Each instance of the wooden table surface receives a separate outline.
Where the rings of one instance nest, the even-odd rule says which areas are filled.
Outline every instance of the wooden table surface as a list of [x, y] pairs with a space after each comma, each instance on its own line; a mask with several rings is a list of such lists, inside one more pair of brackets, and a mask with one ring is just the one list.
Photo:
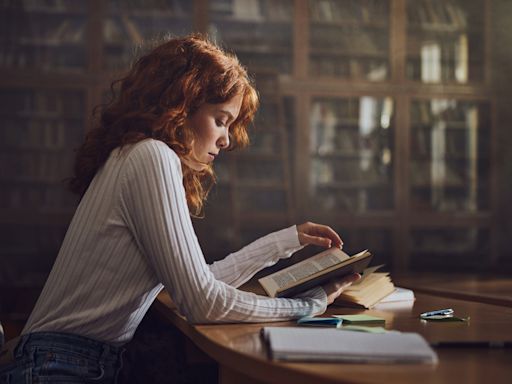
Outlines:
[[394, 282], [399, 286], [413, 289], [416, 292], [421, 292], [472, 301], [477, 301], [490, 304], [502, 305], [512, 307], [512, 278], [481, 275], [463, 274], [437, 274], [430, 273], [426, 274], [408, 274], [407, 276], [393, 277]]
[[[462, 348], [436, 348], [439, 358], [438, 365], [402, 364], [293, 363], [272, 361], [260, 336], [261, 326], [291, 326], [295, 322], [256, 324], [191, 325], [177, 313], [168, 295], [162, 292], [156, 303], [156, 309], [203, 351], [219, 363], [220, 383], [378, 383], [382, 382], [415, 384], [424, 383], [510, 383], [512, 376], [512, 349]], [[512, 308], [420, 293], [416, 293], [416, 302], [405, 304], [381, 304], [371, 310], [364, 311], [330, 306], [327, 314], [365, 313], [385, 318], [387, 329], [421, 333], [429, 342], [450, 341], [493, 341], [512, 340]], [[452, 307], [458, 316], [470, 317], [469, 323], [450, 323], [426, 322], [419, 319], [418, 314], [424, 311]]]

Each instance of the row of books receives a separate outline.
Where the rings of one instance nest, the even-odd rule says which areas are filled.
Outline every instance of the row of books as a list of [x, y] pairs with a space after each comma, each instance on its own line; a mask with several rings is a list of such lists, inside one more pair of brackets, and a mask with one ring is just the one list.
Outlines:
[[273, 155], [278, 153], [279, 147], [279, 138], [277, 132], [267, 131], [259, 131], [251, 136], [249, 148], [245, 149], [245, 153], [267, 155]]
[[457, 254], [471, 253], [478, 249], [484, 251], [489, 245], [488, 232], [485, 230], [479, 230], [474, 228], [462, 229], [445, 229], [421, 230], [414, 230], [411, 235], [412, 246], [414, 253], [429, 253], [446, 255], [446, 253]]
[[467, 101], [452, 99], [432, 99], [425, 101], [414, 101], [411, 105], [411, 119], [413, 124], [423, 124], [428, 125], [441, 120], [448, 124], [453, 123], [459, 123], [467, 128], [474, 124], [486, 130], [487, 124], [480, 124], [480, 121], [486, 122], [489, 117], [489, 108], [488, 104], [481, 103], [473, 101]]
[[447, 212], [469, 212], [473, 213], [479, 210], [484, 210], [489, 209], [489, 194], [487, 189], [478, 189], [474, 190], [471, 188], [447, 189], [440, 187], [435, 188], [421, 189], [413, 188], [411, 196], [411, 209], [416, 211]]
[[83, 116], [84, 106], [84, 94], [80, 91], [67, 91], [35, 89], [26, 90], [11, 88], [5, 88], [0, 91], [0, 113], [5, 116], [14, 116], [34, 118], [49, 118], [60, 117], [64, 118], [74, 117], [78, 118]]
[[83, 72], [86, 68], [85, 47], [81, 46], [74, 47], [71, 49], [68, 47], [57, 50], [54, 49], [26, 47], [16, 46], [6, 46], [0, 47], [0, 68], [6, 68], [18, 70], [21, 69], [34, 70], [44, 72], [77, 73]]
[[246, 180], [249, 181], [278, 182], [283, 180], [283, 165], [281, 161], [272, 159], [271, 161], [262, 159], [258, 161], [237, 161], [237, 174], [238, 180], [242, 181]]
[[310, 137], [310, 153], [319, 157], [350, 158], [362, 160], [369, 155], [373, 157], [382, 157], [384, 149], [389, 148], [391, 136], [386, 134], [389, 132], [373, 132], [369, 135], [362, 135], [358, 130], [337, 126], [332, 129], [322, 129], [317, 127], [317, 129], [312, 129]]
[[0, 154], [0, 173], [4, 181], [15, 182], [25, 182], [29, 181], [40, 182], [56, 182], [60, 181], [71, 174], [70, 169], [72, 162], [72, 156], [63, 157], [62, 152], [51, 152], [31, 153], [25, 152], [13, 154], [3, 150]]
[[468, 13], [467, 6], [468, 2], [456, 0], [409, 0], [407, 10], [408, 20], [411, 25], [417, 25], [431, 27], [445, 27], [460, 29], [465, 29], [468, 24]]
[[387, 23], [389, 19], [389, 2], [380, 0], [314, 0], [309, 2], [309, 8], [311, 20], [315, 22], [331, 22], [341, 23], [345, 22], [352, 23], [355, 21], [362, 23], [381, 22]]
[[166, 14], [183, 17], [192, 15], [193, 9], [193, 2], [186, 0], [132, 0], [128, 1], [122, 0], [112, 0], [108, 2], [110, 14], [119, 14], [120, 12], [127, 13], [144, 13], [156, 17], [160, 14]]
[[356, 56], [388, 56], [389, 38], [387, 31], [383, 33], [381, 30], [362, 30], [356, 29], [352, 30], [340, 29], [335, 30], [328, 28], [313, 26], [311, 30], [310, 43], [313, 53], [320, 52], [325, 52], [332, 55], [338, 53], [350, 54]]
[[[468, 129], [453, 129], [455, 130], [446, 129], [441, 134], [437, 135], [433, 132], [431, 126], [416, 128], [412, 131], [411, 140], [411, 146], [413, 157], [418, 160], [423, 159], [430, 161], [435, 158], [447, 161], [476, 161], [485, 160], [489, 157], [490, 150], [487, 139], [483, 137], [481, 131], [476, 137], [472, 135]], [[435, 141], [437, 147], [433, 146]]]
[[[438, 83], [444, 81], [451, 81], [459, 83], [466, 83], [472, 79], [477, 78], [477, 72], [473, 74], [474, 68], [483, 67], [483, 61], [478, 60], [470, 62], [470, 56], [468, 38], [466, 35], [460, 35], [453, 39], [445, 39], [447, 38], [433, 40], [429, 37], [420, 37], [412, 38], [408, 46], [408, 55], [406, 71], [409, 79], [420, 80], [425, 83]], [[472, 51], [472, 57], [477, 57], [482, 55], [476, 55]], [[477, 44], [472, 45], [472, 47], [476, 46]]]
[[237, 201], [242, 217], [244, 213], [250, 214], [255, 213], [273, 213], [273, 214], [281, 212], [285, 213], [287, 209], [287, 203], [288, 199], [285, 191], [273, 190], [260, 190], [252, 188], [254, 189], [240, 189], [238, 193], [238, 201]]
[[210, 10], [213, 19], [220, 17], [248, 21], [256, 21], [260, 22], [269, 21], [291, 21], [293, 14], [293, 0], [215, 0], [210, 2]]
[[293, 70], [292, 56], [289, 52], [281, 50], [270, 52], [253, 52], [244, 50], [242, 51], [235, 49], [236, 54], [242, 63], [248, 68], [250, 72], [254, 71], [265, 70], [274, 71], [283, 74], [291, 74]]
[[362, 185], [361, 187], [342, 191], [330, 189], [315, 190], [310, 193], [310, 201], [314, 203], [315, 209], [326, 212], [336, 212], [361, 213], [372, 211], [380, 211], [393, 209], [393, 194], [391, 185], [377, 185], [379, 188], [369, 188]]
[[410, 170], [412, 186], [433, 188], [437, 186], [444, 187], [454, 187], [467, 188], [469, 177], [467, 166], [462, 166], [458, 163], [451, 163], [445, 160], [431, 161], [420, 161], [415, 160], [411, 161]]
[[74, 0], [43, 0], [45, 1], [37, 0], [24, 0], [20, 2], [20, 6], [25, 12], [44, 11], [52, 11], [57, 12], [70, 11], [77, 12], [81, 11], [86, 12], [86, 4], [82, 2], [78, 2]]
[[13, 286], [42, 286], [47, 277], [53, 262], [63, 240], [67, 226], [52, 226], [48, 225], [40, 226], [25, 226], [21, 228], [10, 224], [0, 226], [0, 241], [2, 248], [0, 255], [0, 280], [3, 284]]
[[347, 56], [346, 58], [338, 57], [328, 57], [328, 55], [311, 55], [309, 65], [309, 71], [311, 75], [325, 77], [348, 78], [356, 80], [379, 81], [383, 81], [387, 79], [389, 75], [389, 63], [387, 59], [359, 58], [355, 58]]
[[369, 186], [373, 184], [376, 186], [381, 185], [391, 184], [389, 165], [383, 165], [373, 158], [368, 159], [362, 158], [352, 159], [348, 158], [343, 159], [328, 161], [324, 159], [314, 159], [311, 164], [310, 179], [310, 185], [318, 187], [347, 188], [360, 188], [365, 185]]
[[30, 209], [36, 212], [42, 212], [63, 211], [67, 209], [71, 212], [77, 203], [77, 197], [66, 190], [65, 184], [45, 185], [15, 184], [10, 183], [6, 186], [3, 186], [0, 190], [0, 207], [7, 209]]
[[69, 151], [72, 147], [77, 145], [82, 138], [83, 132], [83, 128], [81, 122], [42, 119], [34, 120], [15, 120], [10, 118], [4, 120], [4, 124], [0, 129], [0, 148], [9, 149], [15, 149], [21, 151], [25, 149], [30, 150], [51, 150], [60, 149]]

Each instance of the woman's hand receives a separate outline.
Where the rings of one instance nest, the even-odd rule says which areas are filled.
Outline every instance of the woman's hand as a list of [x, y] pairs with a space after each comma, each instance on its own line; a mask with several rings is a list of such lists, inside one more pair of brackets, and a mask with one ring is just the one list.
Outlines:
[[343, 243], [340, 237], [333, 229], [328, 226], [318, 224], [309, 222], [307, 222], [300, 225], [297, 225], [297, 229], [299, 241], [301, 245], [307, 245], [312, 244], [325, 247], [327, 248], [332, 247], [342, 248]]
[[337, 297], [347, 288], [354, 282], [360, 279], [361, 275], [357, 274], [352, 274], [344, 277], [338, 280], [334, 280], [322, 286], [327, 295], [327, 299], [328, 305], [332, 304]]

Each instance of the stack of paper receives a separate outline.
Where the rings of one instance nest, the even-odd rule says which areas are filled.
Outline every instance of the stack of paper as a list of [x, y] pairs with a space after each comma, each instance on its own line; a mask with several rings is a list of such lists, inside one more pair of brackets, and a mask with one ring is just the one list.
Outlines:
[[330, 361], [386, 363], [424, 363], [435, 364], [438, 360], [437, 355], [420, 334], [412, 333], [389, 332], [380, 334], [345, 331], [333, 328], [329, 329], [290, 327], [264, 327], [263, 334], [269, 346], [272, 358], [278, 360], [301, 361]]

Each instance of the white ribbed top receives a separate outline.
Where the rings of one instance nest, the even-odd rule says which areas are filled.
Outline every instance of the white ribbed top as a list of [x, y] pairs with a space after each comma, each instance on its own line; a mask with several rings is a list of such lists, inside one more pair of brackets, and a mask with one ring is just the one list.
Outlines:
[[301, 248], [295, 226], [267, 235], [228, 257], [211, 265], [206, 264], [192, 225], [183, 185], [181, 163], [178, 156], [163, 142], [147, 139], [125, 149], [113, 151], [107, 162], [98, 172], [78, 206], [48, 280], [22, 333], [46, 331], [69, 332], [118, 345], [128, 342], [157, 294], [165, 287], [183, 315], [190, 321], [196, 323], [221, 322], [256, 322], [282, 320], [325, 312], [327, 298], [323, 288], [316, 288], [294, 299], [273, 299], [241, 291], [235, 288], [247, 281], [258, 271], [277, 262]]

